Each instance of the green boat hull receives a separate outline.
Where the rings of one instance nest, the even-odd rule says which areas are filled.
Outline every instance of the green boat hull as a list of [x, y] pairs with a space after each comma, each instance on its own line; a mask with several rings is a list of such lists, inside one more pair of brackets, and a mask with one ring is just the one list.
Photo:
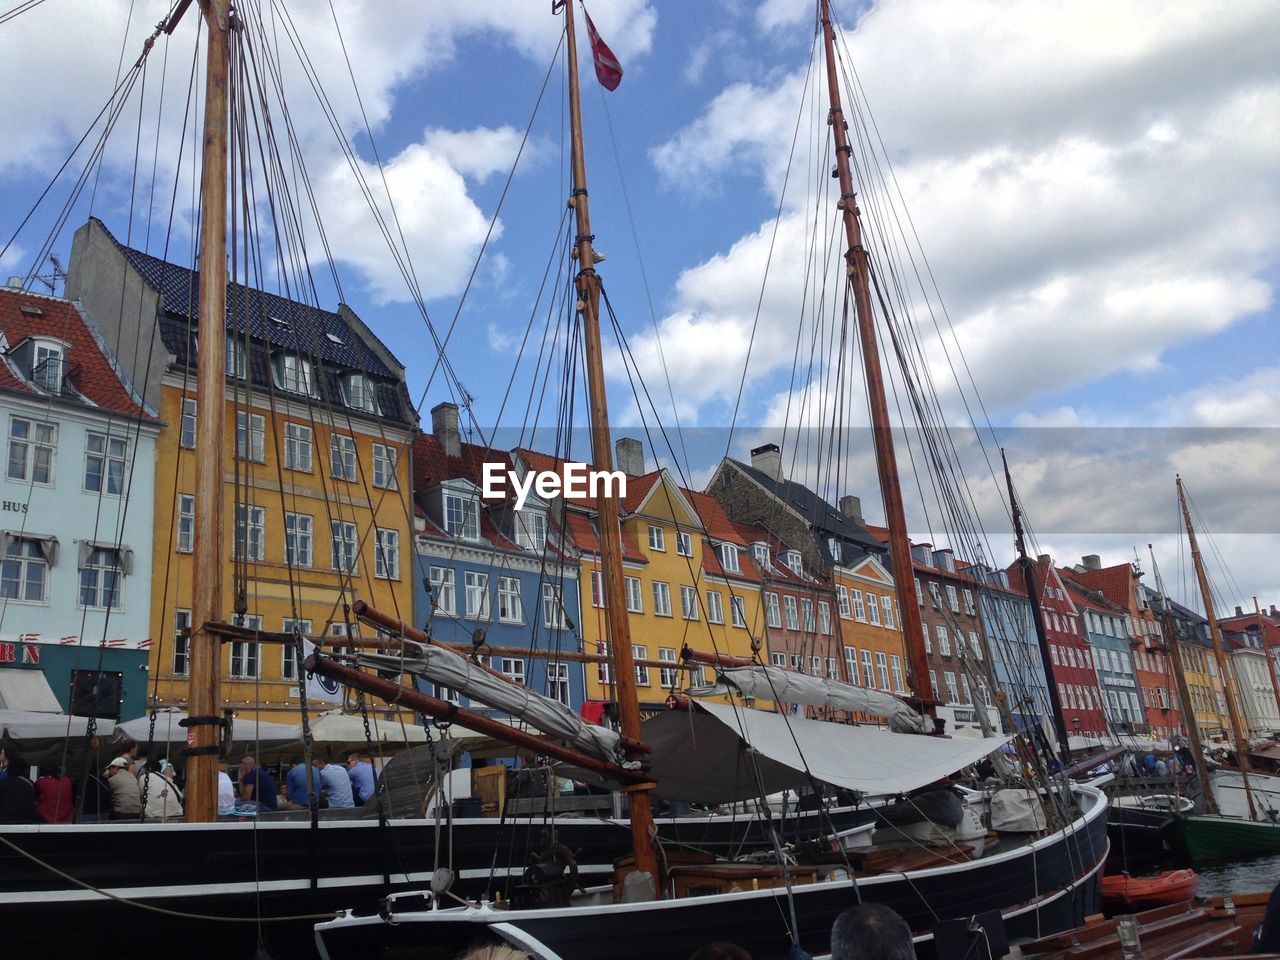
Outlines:
[[1193, 864], [1252, 857], [1280, 852], [1280, 823], [1262, 822], [1220, 816], [1201, 815], [1188, 817], [1174, 817], [1167, 826], [1174, 849], [1182, 851]]

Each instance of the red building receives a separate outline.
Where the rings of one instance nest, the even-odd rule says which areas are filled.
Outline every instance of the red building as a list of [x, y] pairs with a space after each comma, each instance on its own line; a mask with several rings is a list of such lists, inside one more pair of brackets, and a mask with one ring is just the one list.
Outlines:
[[[1050, 655], [1049, 668], [1061, 702], [1068, 733], [1100, 737], [1107, 734], [1108, 728], [1092, 651], [1080, 624], [1080, 614], [1047, 554], [1038, 558], [1033, 567]], [[1014, 563], [1007, 569], [1013, 590], [1026, 592], [1021, 567]]]

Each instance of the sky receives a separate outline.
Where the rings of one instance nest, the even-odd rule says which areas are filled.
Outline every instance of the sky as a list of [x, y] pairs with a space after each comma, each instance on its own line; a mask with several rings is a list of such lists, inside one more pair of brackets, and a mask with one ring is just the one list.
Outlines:
[[[1115, 2], [1062, 4], [834, 2], [842, 67], [860, 95], [845, 100], [881, 161], [860, 166], [862, 219], [887, 280], [902, 280], [901, 305], [916, 318], [920, 377], [931, 381], [995, 561], [1007, 564], [1013, 551], [1000, 488], [987, 462], [1003, 444], [1035, 534], [1034, 548], [1067, 565], [1096, 552], [1107, 565], [1139, 559], [1150, 575], [1149, 542], [1172, 593], [1195, 606], [1174, 500], [1173, 475], [1182, 473], [1215, 549], [1204, 547], [1225, 606], [1280, 603], [1280, 340], [1275, 289], [1280, 263], [1280, 8], [1270, 4]], [[726, 451], [741, 458], [761, 439], [782, 442], [789, 470], [831, 495], [860, 494], [869, 520], [882, 519], [854, 347], [823, 350], [840, 308], [822, 279], [835, 261], [829, 151], [812, 0], [594, 0], [587, 8], [625, 70], [612, 94], [595, 84], [578, 21], [590, 203], [600, 269], [630, 354], [606, 337], [613, 429], [647, 438], [648, 454], [702, 485]], [[385, 2], [359, 6], [256, 0], [245, 9], [278, 53], [289, 112], [272, 111], [278, 134], [289, 120], [313, 201], [306, 255], [321, 306], [347, 301], [402, 360], [420, 411], [467, 393], [475, 423], [515, 438], [536, 422], [548, 445], [555, 403], [529, 401], [539, 337], [554, 311], [541, 283], [567, 269], [563, 62], [553, 64], [562, 28], [547, 2]], [[197, 24], [194, 6], [171, 38], [159, 38], [83, 191], [68, 203], [86, 148], [54, 179], [169, 6], [153, 0], [51, 0], [0, 26], [0, 82], [11, 94], [0, 103], [0, 272], [48, 274], [45, 247], [67, 263], [73, 232], [92, 212], [120, 237], [181, 262], [191, 258], [192, 120], [182, 132]], [[908, 434], [901, 455], [912, 535], [939, 543], [963, 538], [933, 507]], [[359, 188], [359, 173], [406, 256], [393, 257]], [[637, 400], [627, 375], [630, 356], [653, 401]], [[833, 422], [843, 429], [838, 451], [819, 455]], [[442, 341], [451, 326], [444, 370], [423, 313]], [[896, 418], [903, 383], [886, 356]]]

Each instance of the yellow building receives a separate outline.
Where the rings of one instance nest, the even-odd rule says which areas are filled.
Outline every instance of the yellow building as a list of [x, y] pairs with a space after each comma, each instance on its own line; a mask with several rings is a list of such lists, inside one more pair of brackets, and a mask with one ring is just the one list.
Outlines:
[[[231, 283], [228, 287], [225, 461], [223, 602], [226, 620], [264, 630], [347, 636], [346, 607], [358, 599], [412, 621], [411, 447], [417, 419], [404, 386], [404, 368], [348, 307], [326, 311]], [[165, 424], [157, 444], [150, 667], [153, 693], [160, 705], [186, 706], [189, 694], [187, 640], [194, 578], [195, 467], [201, 452], [196, 442], [195, 335], [194, 273], [119, 244], [99, 221], [92, 220], [76, 234], [69, 288], [104, 312], [106, 329], [138, 344], [135, 377]], [[226, 643], [222, 655], [221, 698], [225, 706], [281, 723], [298, 720], [298, 665], [281, 644]]]
[[844, 653], [845, 677], [851, 683], [904, 695], [910, 692], [907, 686], [908, 658], [901, 627], [901, 615], [892, 576], [878, 559], [869, 554], [858, 558], [851, 558], [832, 567], [832, 579], [837, 593], [839, 634]]
[[1194, 713], [1201, 736], [1206, 739], [1223, 735], [1227, 727], [1225, 696], [1220, 672], [1212, 650], [1198, 642], [1179, 640], [1178, 645], [1191, 702], [1190, 708]]

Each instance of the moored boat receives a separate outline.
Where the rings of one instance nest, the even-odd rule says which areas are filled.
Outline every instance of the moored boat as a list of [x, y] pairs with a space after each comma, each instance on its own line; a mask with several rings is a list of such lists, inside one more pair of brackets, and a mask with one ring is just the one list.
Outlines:
[[1196, 895], [1200, 881], [1200, 876], [1188, 868], [1162, 872], [1152, 876], [1133, 876], [1127, 873], [1103, 876], [1101, 889], [1104, 902], [1114, 906], [1142, 909], [1190, 900]]

